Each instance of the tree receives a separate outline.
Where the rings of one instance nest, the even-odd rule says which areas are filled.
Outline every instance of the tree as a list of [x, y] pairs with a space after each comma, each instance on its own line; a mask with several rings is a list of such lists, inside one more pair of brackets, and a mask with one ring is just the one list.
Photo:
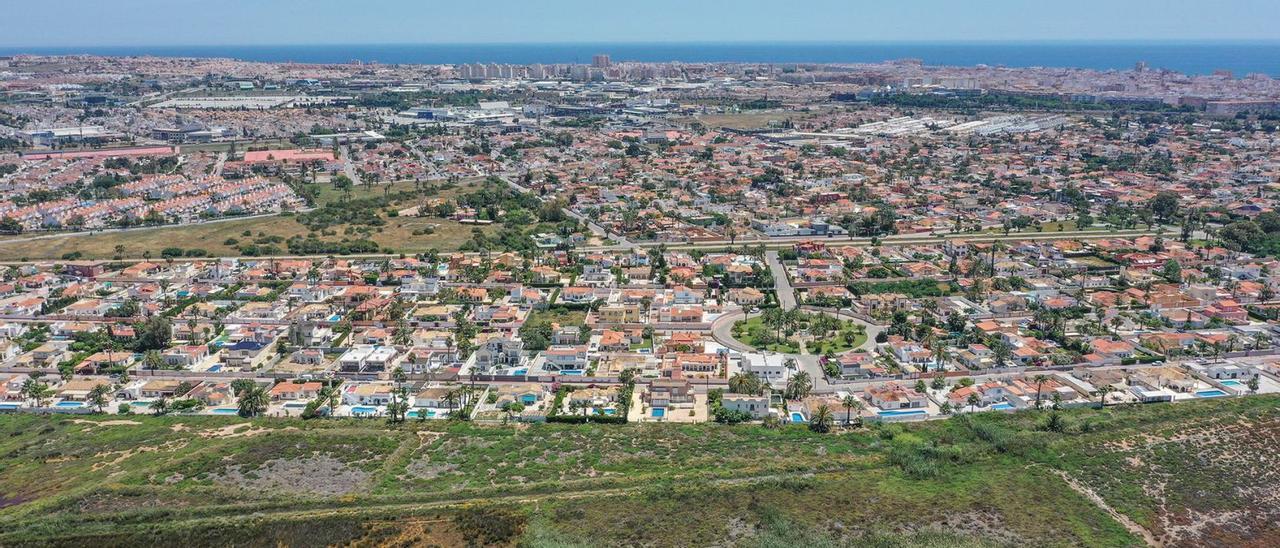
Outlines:
[[165, 364], [164, 358], [158, 350], [151, 349], [144, 352], [142, 362], [143, 369], [154, 370], [163, 368]]
[[1159, 275], [1171, 283], [1182, 283], [1182, 270], [1178, 261], [1171, 259], [1164, 264], [1159, 271]]
[[1036, 393], [1035, 406], [1037, 410], [1042, 408], [1042, 392], [1043, 386], [1049, 379], [1047, 375], [1039, 374], [1034, 377], [1036, 385]]
[[168, 398], [161, 396], [151, 402], [150, 407], [154, 415], [158, 416], [166, 414], [169, 412], [169, 403]]
[[266, 389], [260, 386], [255, 383], [252, 388], [248, 388], [239, 394], [237, 404], [239, 416], [246, 418], [252, 418], [257, 416], [266, 411], [269, 401], [269, 397]]
[[946, 387], [946, 383], [945, 376], [940, 374], [933, 378], [930, 384], [931, 388], [936, 391], [944, 389]]
[[1009, 344], [1001, 340], [997, 340], [991, 347], [994, 359], [997, 367], [1002, 367], [1006, 365], [1011, 354], [1011, 350]]
[[976, 393], [970, 393], [967, 398], [966, 402], [970, 407], [971, 412], [976, 409], [976, 407], [981, 401], [979, 397]]
[[842, 404], [846, 410], [846, 416], [845, 425], [848, 426], [851, 422], [851, 411], [856, 408], [860, 413], [865, 406], [859, 398], [851, 394], [848, 394], [842, 400]]
[[172, 333], [172, 326], [169, 320], [160, 314], [147, 319], [137, 331], [137, 344], [136, 349], [141, 351], [152, 350], [162, 350], [169, 346]]
[[761, 391], [760, 381], [757, 375], [753, 372], [737, 372], [729, 380], [729, 392], [739, 394], [757, 394]]
[[44, 407], [47, 402], [52, 398], [54, 393], [47, 383], [40, 380], [42, 373], [36, 372], [30, 374], [28, 379], [25, 380], [19, 392], [25, 399], [33, 401], [36, 407]]
[[808, 426], [811, 431], [819, 433], [826, 433], [830, 431], [834, 423], [834, 416], [827, 405], [823, 404], [818, 407], [810, 418]]
[[806, 397], [812, 391], [812, 382], [807, 372], [801, 371], [792, 376], [788, 381], [786, 386], [785, 393], [787, 399], [796, 400]]
[[1165, 222], [1176, 214], [1179, 205], [1180, 195], [1171, 191], [1163, 191], [1158, 193], [1152, 200], [1150, 206], [1152, 212], [1160, 222]]
[[89, 403], [96, 408], [98, 413], [102, 413], [108, 402], [108, 396], [111, 392], [111, 385], [103, 383], [95, 386], [90, 391], [87, 398]]

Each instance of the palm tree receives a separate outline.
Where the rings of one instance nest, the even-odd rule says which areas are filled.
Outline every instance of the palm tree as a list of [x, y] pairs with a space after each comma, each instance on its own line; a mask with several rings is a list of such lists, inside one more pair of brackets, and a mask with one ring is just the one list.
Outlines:
[[754, 394], [759, 392], [759, 380], [755, 373], [751, 372], [737, 372], [729, 380], [729, 392], [739, 394]]
[[323, 388], [320, 393], [322, 400], [325, 401], [329, 409], [330, 416], [336, 415], [336, 410], [340, 402], [341, 393], [336, 386], [330, 385]]
[[240, 395], [237, 403], [238, 407], [238, 413], [241, 417], [250, 418], [255, 417], [267, 410], [269, 399], [266, 389], [259, 385], [256, 385], [243, 391]]
[[52, 389], [45, 383], [39, 380], [43, 374], [38, 372], [29, 374], [29, 379], [25, 380], [20, 390], [20, 394], [25, 398], [34, 401], [36, 407], [44, 407], [44, 403], [52, 397], [53, 393]]
[[861, 400], [854, 395], [850, 394], [845, 396], [842, 401], [842, 403], [846, 410], [846, 416], [845, 425], [848, 426], [851, 424], [851, 410], [857, 408], [861, 412], [864, 407], [864, 405]]
[[107, 403], [107, 396], [111, 391], [111, 386], [108, 384], [97, 384], [88, 394], [88, 400], [96, 409], [98, 413], [102, 413]]
[[1042, 386], [1049, 380], [1047, 376], [1043, 374], [1039, 374], [1034, 377], [1037, 389], [1035, 403], [1036, 409], [1041, 409], [1042, 405]]
[[787, 398], [794, 400], [801, 399], [808, 395], [812, 389], [812, 382], [807, 372], [801, 371], [794, 375], [788, 380], [786, 390]]
[[981, 401], [979, 397], [976, 393], [970, 393], [968, 397], [966, 402], [970, 407], [971, 412], [976, 409], [976, 407]]
[[163, 396], [151, 401], [150, 408], [155, 416], [167, 414], [169, 410], [169, 403], [167, 398]]
[[826, 404], [823, 404], [818, 407], [810, 418], [809, 429], [814, 432], [821, 433], [828, 433], [834, 423], [834, 415]]

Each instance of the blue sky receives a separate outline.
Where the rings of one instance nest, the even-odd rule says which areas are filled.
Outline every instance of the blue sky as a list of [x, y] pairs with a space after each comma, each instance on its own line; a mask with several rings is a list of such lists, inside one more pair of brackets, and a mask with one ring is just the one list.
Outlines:
[[29, 0], [9, 2], [0, 12], [0, 45], [37, 47], [60, 46], [540, 42], [967, 41], [1280, 40], [1280, 0], [627, 0], [483, 0], [473, 1], [393, 0]]

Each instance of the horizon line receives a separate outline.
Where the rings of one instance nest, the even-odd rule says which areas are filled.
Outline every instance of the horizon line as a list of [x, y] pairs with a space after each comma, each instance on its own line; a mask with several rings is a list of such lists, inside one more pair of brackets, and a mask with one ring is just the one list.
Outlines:
[[703, 45], [993, 45], [1007, 44], [1028, 45], [1172, 45], [1280, 45], [1280, 38], [1197, 38], [1175, 39], [1162, 38], [1112, 39], [1045, 39], [1011, 38], [1007, 39], [955, 39], [817, 40], [627, 40], [605, 41], [506, 41], [410, 42], [406, 41], [384, 42], [315, 42], [209, 43], [81, 44], [65, 45], [61, 44], [31, 45], [0, 44], [0, 48], [17, 51], [24, 49], [69, 50], [79, 48], [200, 48], [287, 47], [392, 46], [512, 46], [516, 45], [571, 46], [607, 45], [626, 46]]

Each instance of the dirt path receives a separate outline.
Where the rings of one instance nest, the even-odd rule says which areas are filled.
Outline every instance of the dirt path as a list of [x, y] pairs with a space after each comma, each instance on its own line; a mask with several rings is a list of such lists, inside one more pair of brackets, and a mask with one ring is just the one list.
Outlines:
[[1063, 479], [1071, 489], [1083, 496], [1118, 522], [1130, 532], [1142, 538], [1149, 547], [1164, 548], [1164, 543], [1159, 540], [1148, 530], [1128, 517], [1109, 506], [1102, 497], [1089, 488], [1070, 477], [1067, 473], [1055, 470], [1054, 473]]

